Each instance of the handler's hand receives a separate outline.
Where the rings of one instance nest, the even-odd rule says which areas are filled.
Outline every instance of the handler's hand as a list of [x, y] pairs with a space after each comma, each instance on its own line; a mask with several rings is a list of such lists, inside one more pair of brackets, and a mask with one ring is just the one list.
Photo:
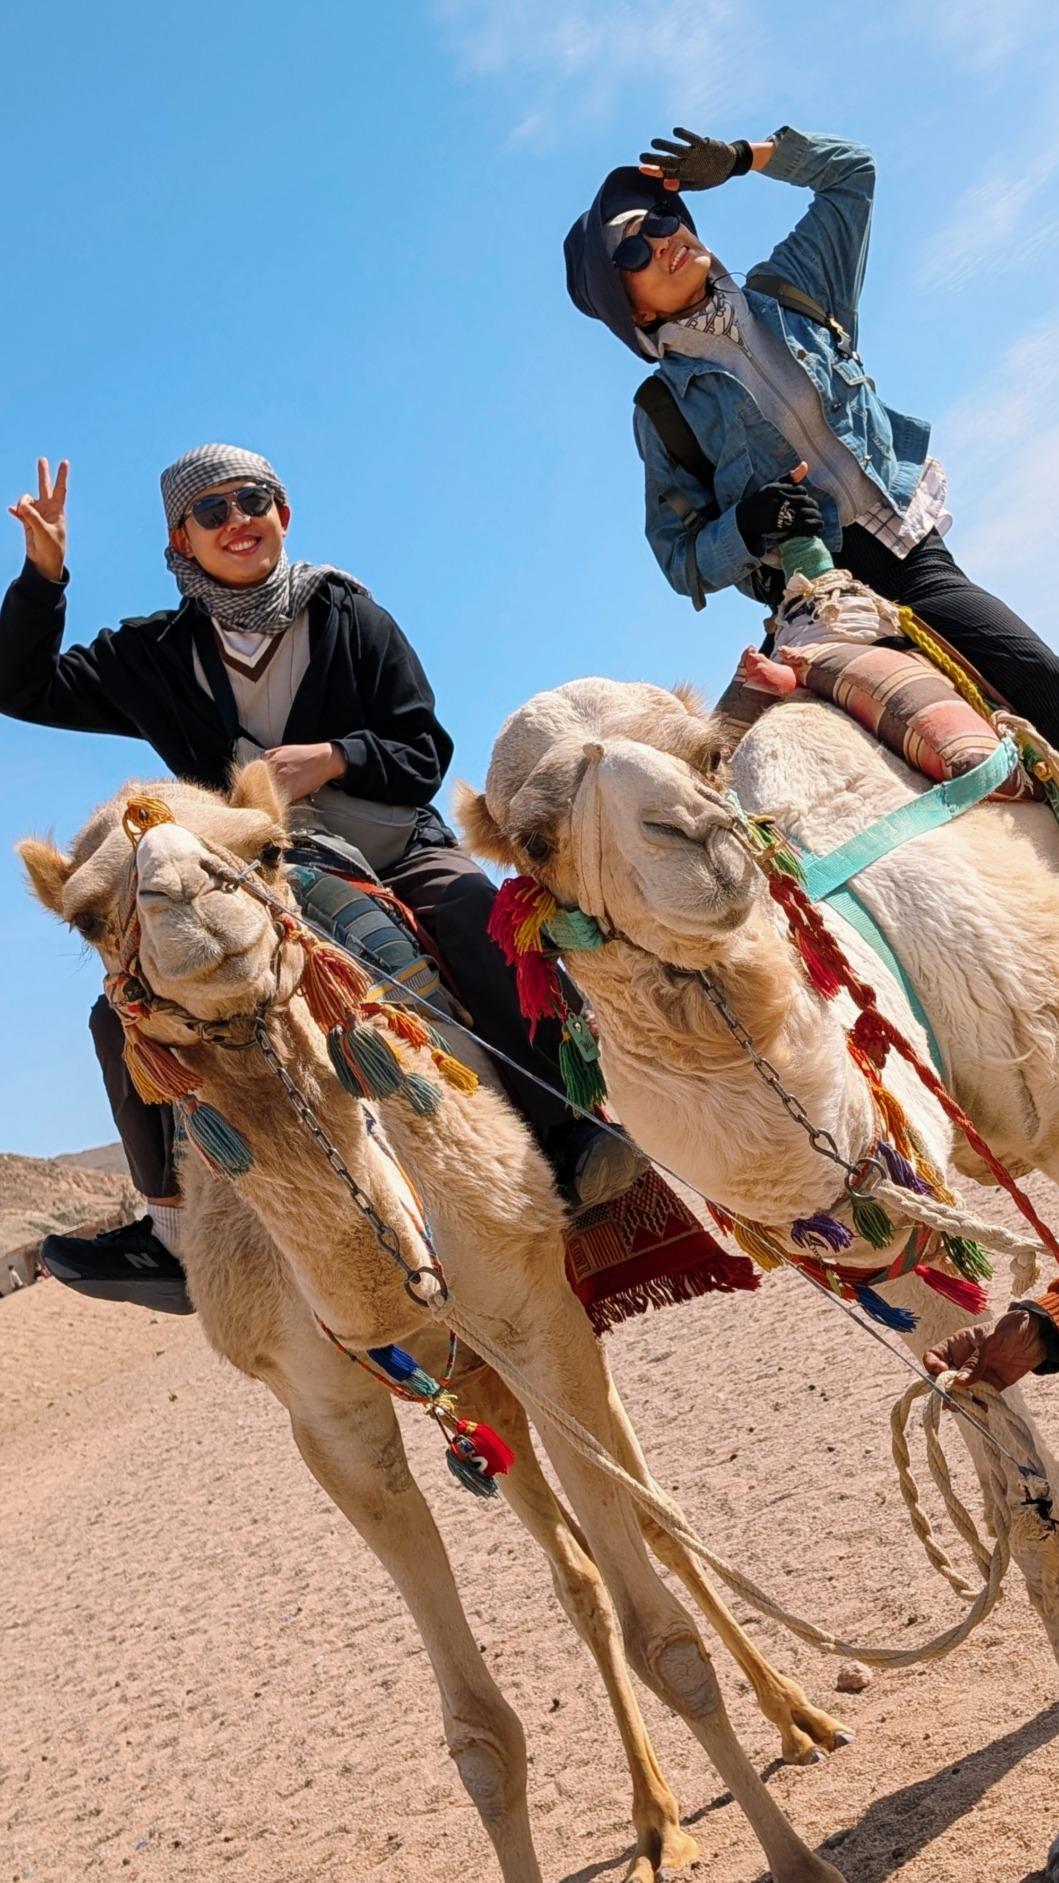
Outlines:
[[1008, 1311], [991, 1330], [974, 1325], [961, 1330], [924, 1355], [924, 1366], [934, 1376], [950, 1369], [956, 1369], [956, 1384], [970, 1386], [980, 1382], [1002, 1391], [1016, 1383], [1043, 1362], [1046, 1356], [1044, 1341], [1035, 1316], [1020, 1307]]
[[329, 742], [282, 746], [266, 750], [265, 757], [282, 789], [290, 801], [295, 802], [311, 795], [323, 785], [341, 778], [346, 770], [346, 761], [338, 746]]
[[46, 579], [58, 582], [61, 578], [65, 564], [67, 540], [65, 505], [69, 465], [67, 460], [61, 460], [52, 485], [48, 459], [43, 457], [38, 460], [38, 494], [36, 498], [25, 492], [8, 511], [22, 523], [25, 535], [27, 557]]
[[711, 138], [704, 138], [681, 127], [674, 127], [673, 137], [683, 141], [679, 144], [663, 138], [652, 139], [652, 150], [640, 154], [640, 167], [645, 173], [662, 177], [666, 187], [693, 190], [715, 188], [735, 174], [743, 174], [752, 167], [751, 147], [744, 141], [734, 144]]

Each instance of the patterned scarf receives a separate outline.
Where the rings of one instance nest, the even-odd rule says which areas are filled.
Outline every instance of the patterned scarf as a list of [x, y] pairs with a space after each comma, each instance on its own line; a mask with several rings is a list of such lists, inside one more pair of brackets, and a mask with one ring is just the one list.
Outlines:
[[[244, 588], [227, 585], [210, 576], [196, 560], [181, 556], [170, 544], [164, 557], [183, 597], [202, 602], [213, 619], [226, 629], [273, 635], [281, 634], [300, 614], [314, 593], [333, 575], [351, 584], [358, 592], [366, 593], [361, 584], [335, 565], [291, 564], [284, 550], [271, 574], [261, 583]], [[160, 481], [167, 523], [171, 529], [181, 524], [194, 497], [239, 476], [271, 488], [278, 502], [286, 502], [286, 489], [268, 459], [242, 448], [220, 444], [207, 444], [186, 452], [163, 472]]]

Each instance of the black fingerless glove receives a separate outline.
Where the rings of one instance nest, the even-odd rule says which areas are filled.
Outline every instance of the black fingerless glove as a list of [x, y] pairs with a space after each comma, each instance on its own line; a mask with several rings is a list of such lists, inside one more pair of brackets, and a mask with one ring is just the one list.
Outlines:
[[787, 478], [768, 485], [741, 500], [735, 508], [737, 528], [750, 553], [757, 556], [761, 555], [768, 539], [774, 542], [793, 537], [811, 537], [821, 534], [823, 519], [816, 499], [802, 486]]
[[680, 144], [659, 138], [652, 139], [652, 151], [641, 153], [640, 164], [657, 166], [665, 179], [675, 180], [683, 190], [696, 190], [718, 187], [732, 176], [745, 174], [752, 166], [752, 153], [747, 140], [738, 140], [734, 143], [699, 136], [680, 127], [674, 127], [673, 136], [682, 140]]

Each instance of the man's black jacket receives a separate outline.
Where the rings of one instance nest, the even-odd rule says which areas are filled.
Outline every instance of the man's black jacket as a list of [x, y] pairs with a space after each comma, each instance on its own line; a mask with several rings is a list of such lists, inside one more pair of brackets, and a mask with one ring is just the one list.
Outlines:
[[[224, 788], [239, 728], [234, 698], [206, 610], [195, 601], [101, 631], [91, 643], [60, 650], [65, 620], [65, 578], [54, 584], [27, 561], [0, 604], [0, 713], [54, 728], [138, 737], [148, 742], [173, 774], [212, 788]], [[329, 578], [309, 601], [310, 661], [284, 729], [283, 744], [335, 741], [346, 755], [347, 771], [337, 783], [351, 794], [385, 804], [420, 808], [418, 840], [446, 844], [455, 841], [432, 805], [453, 753], [452, 742], [436, 717], [434, 695], [414, 651], [392, 618], [366, 594], [339, 578]], [[193, 651], [197, 649], [214, 698], [205, 693], [194, 678]]]

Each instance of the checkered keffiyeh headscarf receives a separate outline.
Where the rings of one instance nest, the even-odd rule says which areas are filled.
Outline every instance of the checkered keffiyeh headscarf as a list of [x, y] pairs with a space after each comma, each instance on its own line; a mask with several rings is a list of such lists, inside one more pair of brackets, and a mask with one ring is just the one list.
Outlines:
[[[170, 544], [164, 558], [183, 596], [203, 602], [212, 617], [225, 628], [279, 635], [294, 621], [323, 582], [336, 574], [364, 593], [362, 586], [346, 572], [331, 565], [291, 564], [284, 550], [273, 572], [263, 582], [247, 588], [231, 587], [211, 577], [196, 560], [182, 556]], [[261, 455], [239, 447], [214, 443], [192, 448], [162, 472], [160, 483], [167, 524], [171, 530], [183, 521], [194, 498], [236, 477], [268, 486], [281, 504], [287, 502], [285, 486], [268, 460]]]

